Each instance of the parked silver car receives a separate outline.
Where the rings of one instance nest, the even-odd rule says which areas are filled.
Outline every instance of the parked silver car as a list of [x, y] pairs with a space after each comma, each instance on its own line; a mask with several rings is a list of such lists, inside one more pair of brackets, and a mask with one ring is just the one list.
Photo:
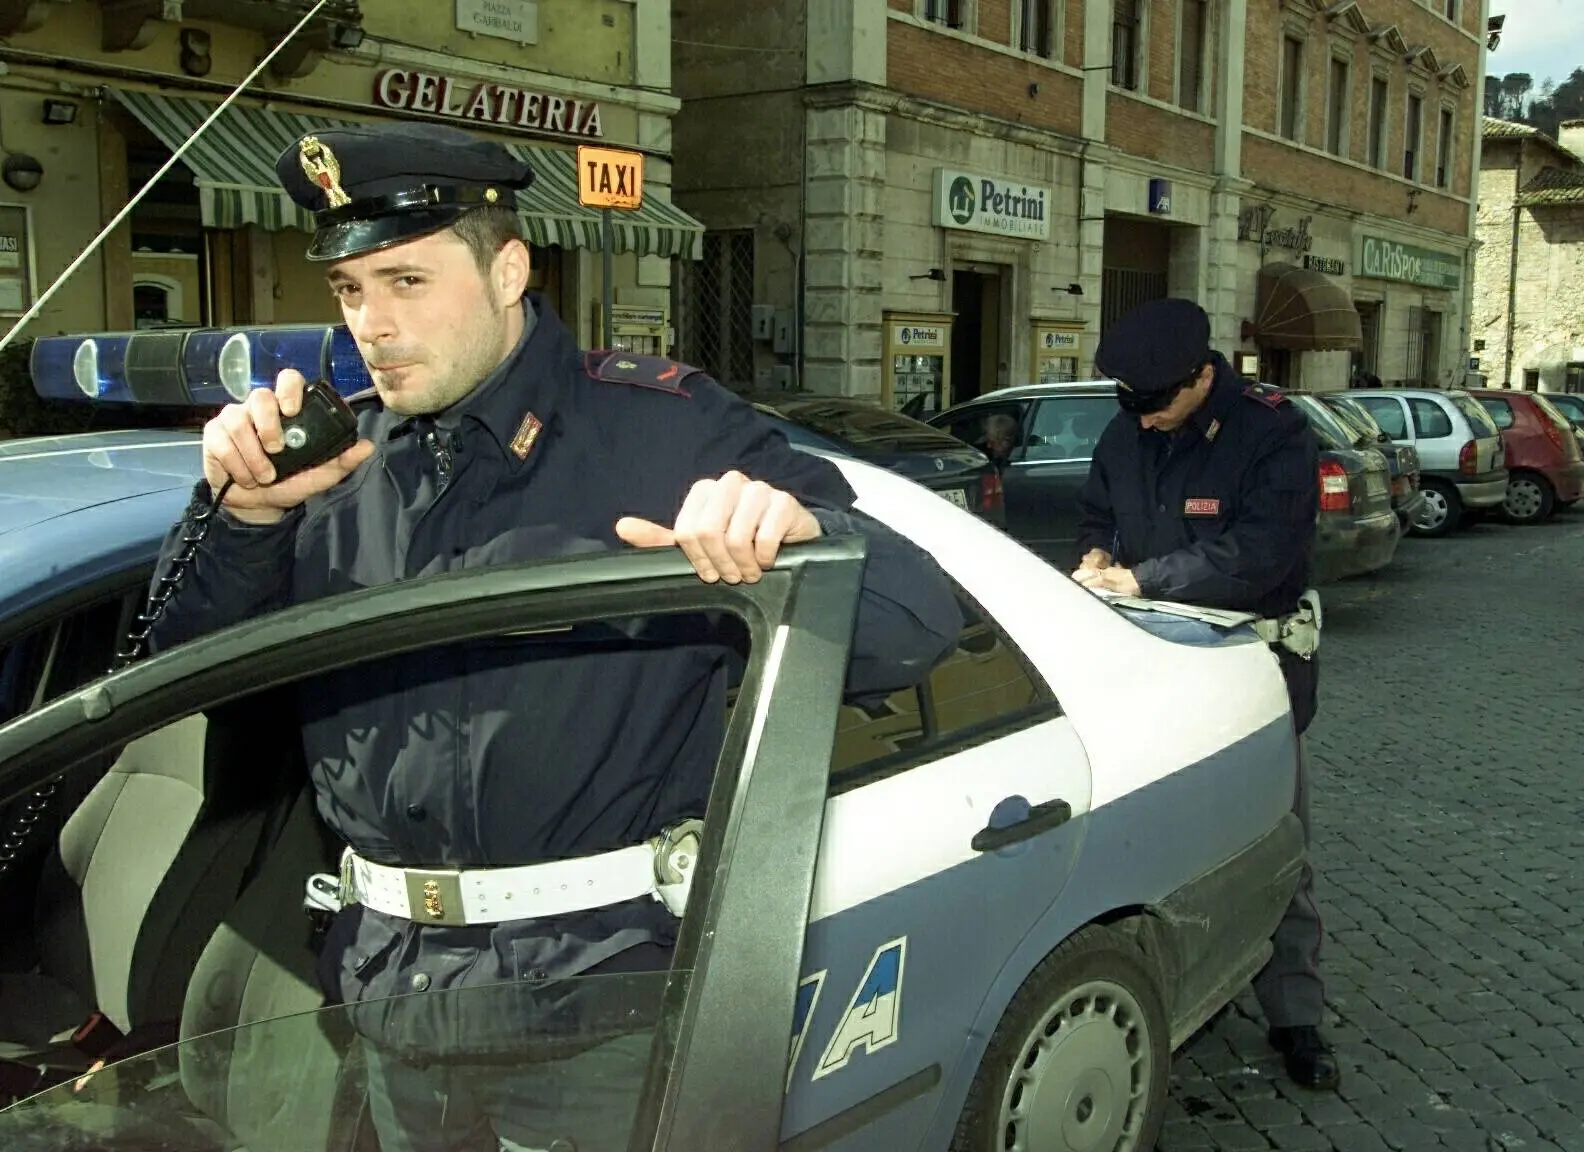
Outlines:
[[1349, 393], [1364, 405], [1393, 442], [1413, 445], [1418, 455], [1425, 503], [1411, 526], [1415, 534], [1436, 537], [1454, 530], [1466, 514], [1478, 514], [1499, 508], [1506, 496], [1508, 477], [1501, 435], [1492, 418], [1474, 398], [1462, 390], [1408, 389], [1367, 389]]

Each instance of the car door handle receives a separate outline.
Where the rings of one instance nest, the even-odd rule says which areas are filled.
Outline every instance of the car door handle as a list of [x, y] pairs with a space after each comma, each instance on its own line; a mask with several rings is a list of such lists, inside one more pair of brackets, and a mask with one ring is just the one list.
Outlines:
[[1071, 805], [1064, 800], [1056, 799], [1031, 807], [1026, 817], [1015, 823], [1001, 827], [987, 826], [975, 834], [970, 846], [977, 852], [993, 851], [1017, 843], [1058, 827], [1068, 821], [1072, 815]]

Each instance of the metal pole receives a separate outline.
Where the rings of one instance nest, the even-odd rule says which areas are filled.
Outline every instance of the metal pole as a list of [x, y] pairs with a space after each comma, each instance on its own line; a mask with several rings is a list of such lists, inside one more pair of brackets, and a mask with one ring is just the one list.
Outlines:
[[45, 305], [63, 284], [126, 218], [164, 175], [176, 164], [189, 148], [244, 90], [251, 84], [279, 53], [310, 21], [329, 0], [318, 0], [289, 33], [267, 53], [254, 69], [183, 143], [117, 215], [41, 295], [29, 311], [16, 322], [0, 341], [0, 351], [9, 346], [27, 324], [37, 317]]
[[615, 343], [611, 329], [613, 305], [612, 268], [612, 248], [611, 209], [605, 208], [601, 210], [602, 224], [602, 346], [606, 349], [612, 349]]

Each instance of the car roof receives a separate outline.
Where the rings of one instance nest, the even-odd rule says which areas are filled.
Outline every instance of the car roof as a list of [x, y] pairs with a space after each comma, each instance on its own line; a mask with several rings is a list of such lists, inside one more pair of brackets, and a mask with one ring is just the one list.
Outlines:
[[35, 528], [47, 521], [139, 495], [174, 490], [188, 493], [201, 473], [201, 433], [137, 429], [0, 441], [0, 536]]
[[1108, 379], [1094, 379], [1041, 383], [1032, 383], [1010, 386], [984, 393], [963, 403], [974, 403], [990, 400], [1019, 399], [1068, 394], [1086, 395], [1099, 393], [1108, 394], [1115, 393], [1115, 382]]
[[0, 441], [0, 625], [58, 596], [152, 565], [167, 532], [180, 518], [201, 471], [201, 435], [190, 431], [126, 430]]

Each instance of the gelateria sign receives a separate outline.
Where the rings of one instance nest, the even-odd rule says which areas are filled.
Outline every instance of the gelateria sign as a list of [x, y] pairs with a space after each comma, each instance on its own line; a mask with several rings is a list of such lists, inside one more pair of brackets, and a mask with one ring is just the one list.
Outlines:
[[488, 125], [535, 129], [588, 138], [603, 138], [600, 104], [489, 82], [479, 82], [407, 69], [386, 69], [375, 78], [375, 101], [384, 108], [430, 113]]
[[1366, 234], [1362, 239], [1361, 255], [1358, 274], [1366, 277], [1404, 282], [1426, 287], [1456, 290], [1461, 281], [1462, 260], [1455, 256]]

